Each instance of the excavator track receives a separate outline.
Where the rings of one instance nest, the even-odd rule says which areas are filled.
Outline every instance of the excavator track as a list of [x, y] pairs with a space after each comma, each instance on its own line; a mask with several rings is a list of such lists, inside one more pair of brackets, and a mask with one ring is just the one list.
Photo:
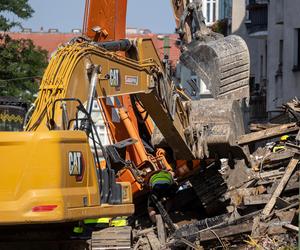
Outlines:
[[222, 175], [218, 171], [217, 166], [213, 166], [208, 169], [194, 176], [189, 179], [196, 193], [206, 211], [207, 215], [212, 215], [217, 214], [221, 212], [225, 209], [224, 196], [228, 188], [226, 183]]
[[125, 227], [111, 227], [104, 229], [100, 231], [93, 232], [92, 235], [90, 247], [91, 250], [116, 250], [116, 249], [120, 250], [124, 250], [131, 249], [132, 245], [132, 228], [127, 226]]

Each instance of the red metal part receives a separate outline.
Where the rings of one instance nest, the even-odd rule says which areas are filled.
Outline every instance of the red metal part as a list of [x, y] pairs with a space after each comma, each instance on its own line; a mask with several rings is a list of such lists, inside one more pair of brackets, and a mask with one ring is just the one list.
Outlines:
[[99, 26], [103, 32], [102, 34], [98, 36], [96, 40], [100, 41], [101, 40], [113, 40], [124, 39], [126, 35], [126, 18], [127, 4], [127, 0], [86, 0], [85, 13], [84, 23], [83, 28], [83, 33], [94, 40], [96, 33], [91, 29], [97, 26]]

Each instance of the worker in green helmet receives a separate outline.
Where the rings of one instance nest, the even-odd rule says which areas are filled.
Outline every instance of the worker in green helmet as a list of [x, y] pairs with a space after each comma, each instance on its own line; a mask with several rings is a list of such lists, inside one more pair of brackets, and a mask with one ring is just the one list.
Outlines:
[[174, 180], [173, 173], [169, 171], [164, 170], [160, 170], [155, 172], [154, 172], [149, 179], [148, 183], [149, 185], [150, 190], [150, 194], [148, 198], [148, 213], [151, 220], [154, 224], [156, 221], [156, 215], [158, 211], [154, 202], [153, 203], [152, 195], [155, 195], [158, 200], [165, 204], [174, 196], [178, 188], [176, 183]]

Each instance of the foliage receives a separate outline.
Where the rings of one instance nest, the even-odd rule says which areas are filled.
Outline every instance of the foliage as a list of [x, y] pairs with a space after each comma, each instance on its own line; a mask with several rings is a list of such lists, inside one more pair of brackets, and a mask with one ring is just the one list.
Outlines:
[[43, 71], [47, 64], [47, 51], [43, 50], [39, 48], [35, 47], [32, 41], [27, 39], [15, 40], [11, 39], [9, 36], [5, 36], [4, 41], [0, 46], [0, 96], [12, 96], [19, 97], [25, 101], [32, 101], [34, 97], [38, 90], [38, 85], [37, 81], [43, 73]]
[[24, 101], [32, 101], [38, 90], [38, 79], [42, 76], [43, 71], [47, 64], [47, 51], [41, 49], [35, 46], [32, 41], [27, 39], [13, 40], [7, 33], [12, 27], [21, 26], [19, 22], [12, 21], [7, 16], [15, 16], [21, 19], [26, 19], [32, 16], [33, 10], [28, 3], [28, 0], [0, 0], [0, 30], [5, 32], [1, 35], [0, 44], [0, 96], [12, 96], [20, 98]]
[[0, 30], [5, 31], [7, 31], [16, 26], [21, 26], [19, 22], [13, 21], [8, 18], [8, 14], [17, 16], [18, 18], [25, 19], [30, 18], [34, 12], [33, 10], [28, 3], [28, 0], [1, 0], [0, 3]]
[[213, 29], [211, 30], [217, 33], [224, 34], [222, 35], [227, 36], [228, 30], [228, 20], [226, 19], [222, 19], [224, 20], [219, 20], [214, 23], [211, 28]]

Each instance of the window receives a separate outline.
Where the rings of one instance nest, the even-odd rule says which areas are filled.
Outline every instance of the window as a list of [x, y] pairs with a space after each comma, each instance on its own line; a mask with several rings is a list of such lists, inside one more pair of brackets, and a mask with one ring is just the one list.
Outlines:
[[279, 64], [282, 65], [283, 63], [283, 40], [280, 40], [279, 45]]
[[209, 25], [218, 20], [219, 16], [218, 10], [219, 12], [219, 5], [218, 7], [219, 1], [220, 0], [206, 0], [206, 6], [204, 3], [203, 8], [203, 13], [207, 14], [206, 15], [205, 17], [208, 24]]
[[210, 18], [211, 9], [210, 11], [211, 4], [209, 1], [207, 4], [207, 14], [206, 19], [207, 17], [207, 22], [211, 22], [211, 16]]
[[300, 71], [300, 29], [298, 28], [299, 29], [295, 29], [295, 41], [294, 39], [295, 43], [294, 52], [295, 57], [294, 62], [294, 66], [293, 70], [296, 71]]
[[297, 64], [295, 65], [300, 66], [300, 29], [297, 29]]
[[260, 57], [260, 79], [263, 79], [264, 67], [264, 63], [263, 65], [264, 59], [263, 61], [264, 58], [262, 54]]
[[276, 24], [283, 24], [284, 16], [284, 0], [276, 0], [275, 3], [275, 20]]
[[250, 92], [252, 95], [255, 91], [256, 90], [255, 77], [251, 76], [250, 75], [249, 82], [250, 88]]
[[214, 1], [213, 6], [213, 17], [212, 21], [215, 22], [216, 20], [216, 4]]
[[276, 76], [278, 76], [282, 75], [283, 58], [283, 44], [284, 46], [283, 40], [280, 40], [279, 43], [279, 55], [278, 68], [276, 74]]

